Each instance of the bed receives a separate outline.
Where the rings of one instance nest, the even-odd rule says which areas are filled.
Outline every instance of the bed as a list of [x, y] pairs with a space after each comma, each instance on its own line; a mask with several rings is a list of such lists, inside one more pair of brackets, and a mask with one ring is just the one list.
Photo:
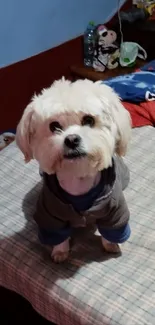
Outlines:
[[36, 311], [46, 319], [59, 325], [153, 325], [155, 318], [155, 189], [155, 156], [154, 152], [155, 134], [155, 129], [150, 126], [132, 129], [132, 142], [126, 160], [131, 172], [131, 182], [125, 193], [126, 198], [131, 212], [131, 221], [132, 235], [129, 241], [123, 245], [123, 255], [118, 257], [109, 256], [103, 252], [99, 239], [93, 232], [76, 234], [74, 243], [69, 261], [59, 265], [53, 263], [48, 253], [38, 242], [37, 229], [32, 217], [39, 192], [42, 185], [37, 163], [33, 161], [28, 164], [24, 164], [22, 155], [14, 143], [0, 152], [0, 281], [0, 285], [16, 292], [28, 300]]

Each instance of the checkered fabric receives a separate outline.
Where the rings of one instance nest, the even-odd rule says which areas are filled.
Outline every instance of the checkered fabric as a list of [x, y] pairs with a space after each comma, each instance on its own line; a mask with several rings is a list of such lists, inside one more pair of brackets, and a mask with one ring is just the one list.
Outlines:
[[37, 165], [35, 161], [25, 165], [22, 159], [22, 155], [13, 143], [0, 153], [0, 285], [15, 291], [26, 298], [40, 314], [49, 320], [59, 325], [155, 325], [155, 129], [151, 127], [144, 127], [139, 129], [134, 129], [131, 146], [126, 160], [131, 172], [131, 182], [125, 194], [131, 213], [131, 221], [132, 235], [130, 240], [122, 246], [123, 255], [117, 258], [111, 257], [103, 252], [99, 238], [92, 233], [84, 237], [76, 235], [69, 261], [61, 265], [54, 264], [46, 251], [40, 244], [37, 237], [37, 228], [32, 218], [41, 183]]

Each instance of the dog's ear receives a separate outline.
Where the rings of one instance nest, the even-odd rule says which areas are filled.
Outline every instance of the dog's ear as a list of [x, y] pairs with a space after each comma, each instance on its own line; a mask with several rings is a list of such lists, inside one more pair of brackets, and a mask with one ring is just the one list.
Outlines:
[[117, 130], [117, 134], [116, 149], [116, 153], [121, 156], [125, 156], [127, 149], [131, 136], [131, 120], [129, 112], [125, 109], [120, 100], [118, 96], [115, 93], [115, 96], [112, 107], [111, 107], [114, 120], [115, 124], [116, 122]]
[[96, 82], [101, 85], [100, 86], [100, 93], [101, 97], [100, 97], [103, 103], [104, 107], [106, 106], [110, 115], [112, 115], [110, 117], [115, 124], [117, 128], [116, 143], [116, 153], [121, 156], [125, 156], [130, 139], [131, 135], [131, 118], [129, 112], [124, 108], [118, 95], [114, 92], [112, 88], [100, 82]]
[[19, 123], [17, 127], [16, 134], [16, 141], [17, 145], [20, 149], [24, 155], [25, 159], [25, 162], [29, 162], [32, 158], [33, 160], [33, 156], [30, 144], [31, 143], [31, 139], [34, 132], [34, 130], [32, 124], [33, 112], [34, 112], [33, 108], [33, 104], [32, 103], [27, 106]]

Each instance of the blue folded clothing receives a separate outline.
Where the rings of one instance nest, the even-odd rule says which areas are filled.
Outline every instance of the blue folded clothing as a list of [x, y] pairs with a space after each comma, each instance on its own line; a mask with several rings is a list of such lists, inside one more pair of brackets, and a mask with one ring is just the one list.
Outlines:
[[150, 61], [150, 62], [145, 64], [144, 66], [139, 69], [142, 71], [150, 71], [155, 72], [155, 60], [154, 60]]
[[133, 102], [136, 103], [143, 102], [147, 100], [155, 100], [155, 60], [147, 64], [139, 71], [134, 73], [118, 76], [117, 77], [105, 80], [102, 82], [113, 88], [123, 101]]

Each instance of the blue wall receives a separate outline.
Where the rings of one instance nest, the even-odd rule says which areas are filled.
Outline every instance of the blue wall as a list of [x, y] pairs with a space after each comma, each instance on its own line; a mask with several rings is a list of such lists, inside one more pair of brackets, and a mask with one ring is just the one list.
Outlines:
[[[29, 57], [58, 45], [83, 33], [88, 21], [93, 20], [97, 23], [101, 23], [107, 21], [116, 12], [118, 0], [0, 0], [0, 67], [2, 67]], [[125, 2], [121, 0], [120, 3]]]

